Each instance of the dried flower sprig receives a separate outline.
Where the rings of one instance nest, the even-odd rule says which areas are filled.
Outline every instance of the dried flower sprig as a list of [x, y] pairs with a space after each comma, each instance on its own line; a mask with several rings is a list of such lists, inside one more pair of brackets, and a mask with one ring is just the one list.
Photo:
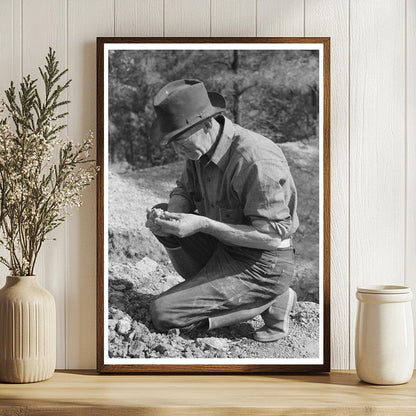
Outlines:
[[10, 258], [0, 257], [0, 262], [7, 266], [13, 276], [33, 275], [35, 265], [40, 249], [48, 234], [65, 220], [72, 207], [81, 205], [81, 193], [94, 180], [97, 170], [94, 160], [90, 159], [90, 152], [93, 146], [93, 137], [92, 133], [78, 145], [59, 137], [59, 132], [67, 125], [56, 123], [68, 114], [59, 110], [70, 101], [60, 99], [62, 92], [68, 88], [70, 80], [61, 85], [57, 84], [67, 70], [60, 72], [54, 51], [50, 48], [44, 69], [39, 68], [44, 85], [45, 94], [43, 100], [39, 95], [36, 79], [32, 80], [29, 75], [23, 78], [17, 98], [13, 81], [6, 92], [7, 102], [0, 102], [0, 244], [8, 250]]

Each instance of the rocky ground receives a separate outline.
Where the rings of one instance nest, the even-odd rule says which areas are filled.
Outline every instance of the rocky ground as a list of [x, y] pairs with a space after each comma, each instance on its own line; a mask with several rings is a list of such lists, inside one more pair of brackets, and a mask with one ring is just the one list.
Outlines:
[[297, 292], [299, 301], [296, 308], [291, 314], [290, 336], [273, 343], [258, 343], [252, 339], [252, 332], [263, 324], [261, 317], [240, 324], [203, 333], [181, 334], [179, 330], [172, 330], [167, 334], [157, 333], [151, 323], [148, 307], [153, 297], [183, 280], [173, 270], [163, 249], [153, 236], [144, 226], [146, 208], [166, 200], [171, 189], [182, 168], [182, 162], [133, 172], [125, 166], [113, 166], [109, 175], [109, 310], [108, 318], [110, 357], [131, 358], [308, 358], [317, 357], [319, 353], [319, 301], [317, 254], [317, 193], [319, 189], [316, 178], [318, 153], [316, 141], [307, 143], [290, 143], [282, 146], [290, 165], [299, 193], [299, 213], [301, 224], [296, 237], [297, 260], [296, 275], [292, 286]]

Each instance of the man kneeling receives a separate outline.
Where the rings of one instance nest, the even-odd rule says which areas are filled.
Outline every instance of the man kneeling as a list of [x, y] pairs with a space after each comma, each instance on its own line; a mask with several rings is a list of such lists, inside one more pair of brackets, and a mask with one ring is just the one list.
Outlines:
[[207, 92], [203, 83], [197, 80], [179, 80], [167, 84], [154, 98], [156, 118], [151, 130], [151, 137], [165, 144], [171, 143], [176, 151], [187, 159], [185, 169], [170, 195], [169, 204], [159, 204], [148, 211], [146, 225], [165, 247], [175, 269], [186, 280], [156, 297], [151, 306], [151, 315], [154, 327], [161, 332], [177, 327], [186, 332], [195, 328], [208, 330], [245, 321], [261, 314], [265, 325], [254, 333], [256, 341], [268, 342], [278, 340], [288, 334], [290, 312], [296, 303], [296, 293], [289, 287], [294, 274], [294, 250], [291, 237], [298, 227], [296, 188], [286, 160], [279, 146], [268, 139], [233, 123], [222, 114], [225, 109], [225, 100], [220, 94]]

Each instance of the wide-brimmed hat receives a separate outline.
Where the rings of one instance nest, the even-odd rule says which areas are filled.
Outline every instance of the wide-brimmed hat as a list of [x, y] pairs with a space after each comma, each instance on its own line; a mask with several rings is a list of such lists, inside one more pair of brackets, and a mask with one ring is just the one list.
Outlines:
[[156, 118], [151, 128], [150, 133], [151, 139], [160, 140], [161, 144], [167, 144], [186, 131], [207, 119], [220, 113], [225, 110], [225, 100], [223, 96], [214, 92], [207, 92], [205, 85], [201, 81], [193, 79], [183, 79], [171, 82], [162, 88], [156, 95], [153, 103], [156, 114]]

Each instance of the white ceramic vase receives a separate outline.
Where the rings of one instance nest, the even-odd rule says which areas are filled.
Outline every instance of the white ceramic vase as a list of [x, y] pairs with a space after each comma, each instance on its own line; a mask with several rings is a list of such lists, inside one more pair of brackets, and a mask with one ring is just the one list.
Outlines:
[[0, 291], [0, 381], [12, 383], [25, 383], [36, 382], [48, 379], [53, 375], [56, 364], [56, 311], [54, 298], [48, 291], [40, 286], [36, 276], [24, 276], [20, 277], [8, 276], [5, 285]]
[[414, 334], [411, 301], [413, 297], [410, 288], [402, 286], [373, 286], [365, 288], [358, 288], [356, 295], [359, 302], [356, 326], [355, 358], [356, 370], [359, 378], [363, 381], [368, 383], [384, 385], [402, 384], [407, 382], [411, 379], [414, 367]]

